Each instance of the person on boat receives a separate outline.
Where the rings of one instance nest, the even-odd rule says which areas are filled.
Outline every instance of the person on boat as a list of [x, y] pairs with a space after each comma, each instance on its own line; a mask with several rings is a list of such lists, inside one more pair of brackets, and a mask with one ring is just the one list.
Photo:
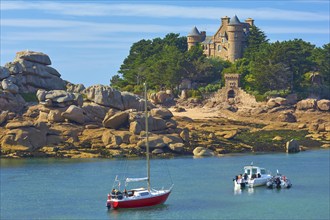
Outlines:
[[259, 172], [257, 175], [257, 178], [261, 178], [261, 174]]
[[247, 173], [244, 173], [244, 177], [243, 175], [245, 182], [248, 178], [248, 177]]
[[238, 184], [241, 184], [242, 182], [242, 177], [243, 176], [239, 175], [237, 181]]
[[128, 197], [128, 193], [126, 189], [126, 187], [124, 191], [124, 196], [127, 197]]

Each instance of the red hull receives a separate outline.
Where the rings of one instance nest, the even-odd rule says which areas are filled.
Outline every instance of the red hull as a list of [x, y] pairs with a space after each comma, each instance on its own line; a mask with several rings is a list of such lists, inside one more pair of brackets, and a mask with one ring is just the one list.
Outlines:
[[160, 195], [147, 198], [136, 199], [132, 200], [118, 200], [112, 201], [114, 200], [109, 200], [108, 199], [107, 204], [108, 208], [110, 206], [115, 209], [122, 208], [138, 208], [152, 206], [158, 205], [164, 203], [167, 199], [171, 191], [167, 192], [167, 193]]

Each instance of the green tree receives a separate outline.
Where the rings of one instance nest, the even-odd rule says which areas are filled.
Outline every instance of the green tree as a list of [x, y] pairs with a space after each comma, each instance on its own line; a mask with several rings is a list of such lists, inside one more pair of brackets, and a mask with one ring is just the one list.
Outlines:
[[252, 26], [249, 33], [247, 40], [247, 46], [244, 51], [244, 55], [243, 57], [248, 59], [249, 60], [254, 60], [255, 55], [264, 44], [268, 44], [269, 39], [268, 41], [266, 34], [256, 26]]

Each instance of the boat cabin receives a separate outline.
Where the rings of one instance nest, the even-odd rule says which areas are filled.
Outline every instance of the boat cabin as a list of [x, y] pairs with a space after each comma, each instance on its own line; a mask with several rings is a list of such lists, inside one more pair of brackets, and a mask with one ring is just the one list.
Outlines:
[[259, 178], [264, 175], [267, 175], [266, 169], [265, 168], [261, 168], [256, 166], [254, 166], [248, 165], [250, 166], [245, 166], [244, 169], [244, 174], [247, 174], [249, 178]]

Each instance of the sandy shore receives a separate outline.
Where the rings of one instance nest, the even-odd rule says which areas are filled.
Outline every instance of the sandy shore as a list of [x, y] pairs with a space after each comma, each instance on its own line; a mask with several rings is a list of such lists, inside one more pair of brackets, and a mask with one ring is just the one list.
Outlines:
[[220, 116], [219, 110], [218, 110], [214, 108], [210, 109], [211, 108], [204, 108], [194, 107], [196, 108], [188, 109], [184, 109], [187, 111], [181, 112], [175, 112], [173, 107], [168, 109], [173, 113], [174, 116], [181, 117], [188, 117], [192, 119], [208, 119], [218, 117]]

